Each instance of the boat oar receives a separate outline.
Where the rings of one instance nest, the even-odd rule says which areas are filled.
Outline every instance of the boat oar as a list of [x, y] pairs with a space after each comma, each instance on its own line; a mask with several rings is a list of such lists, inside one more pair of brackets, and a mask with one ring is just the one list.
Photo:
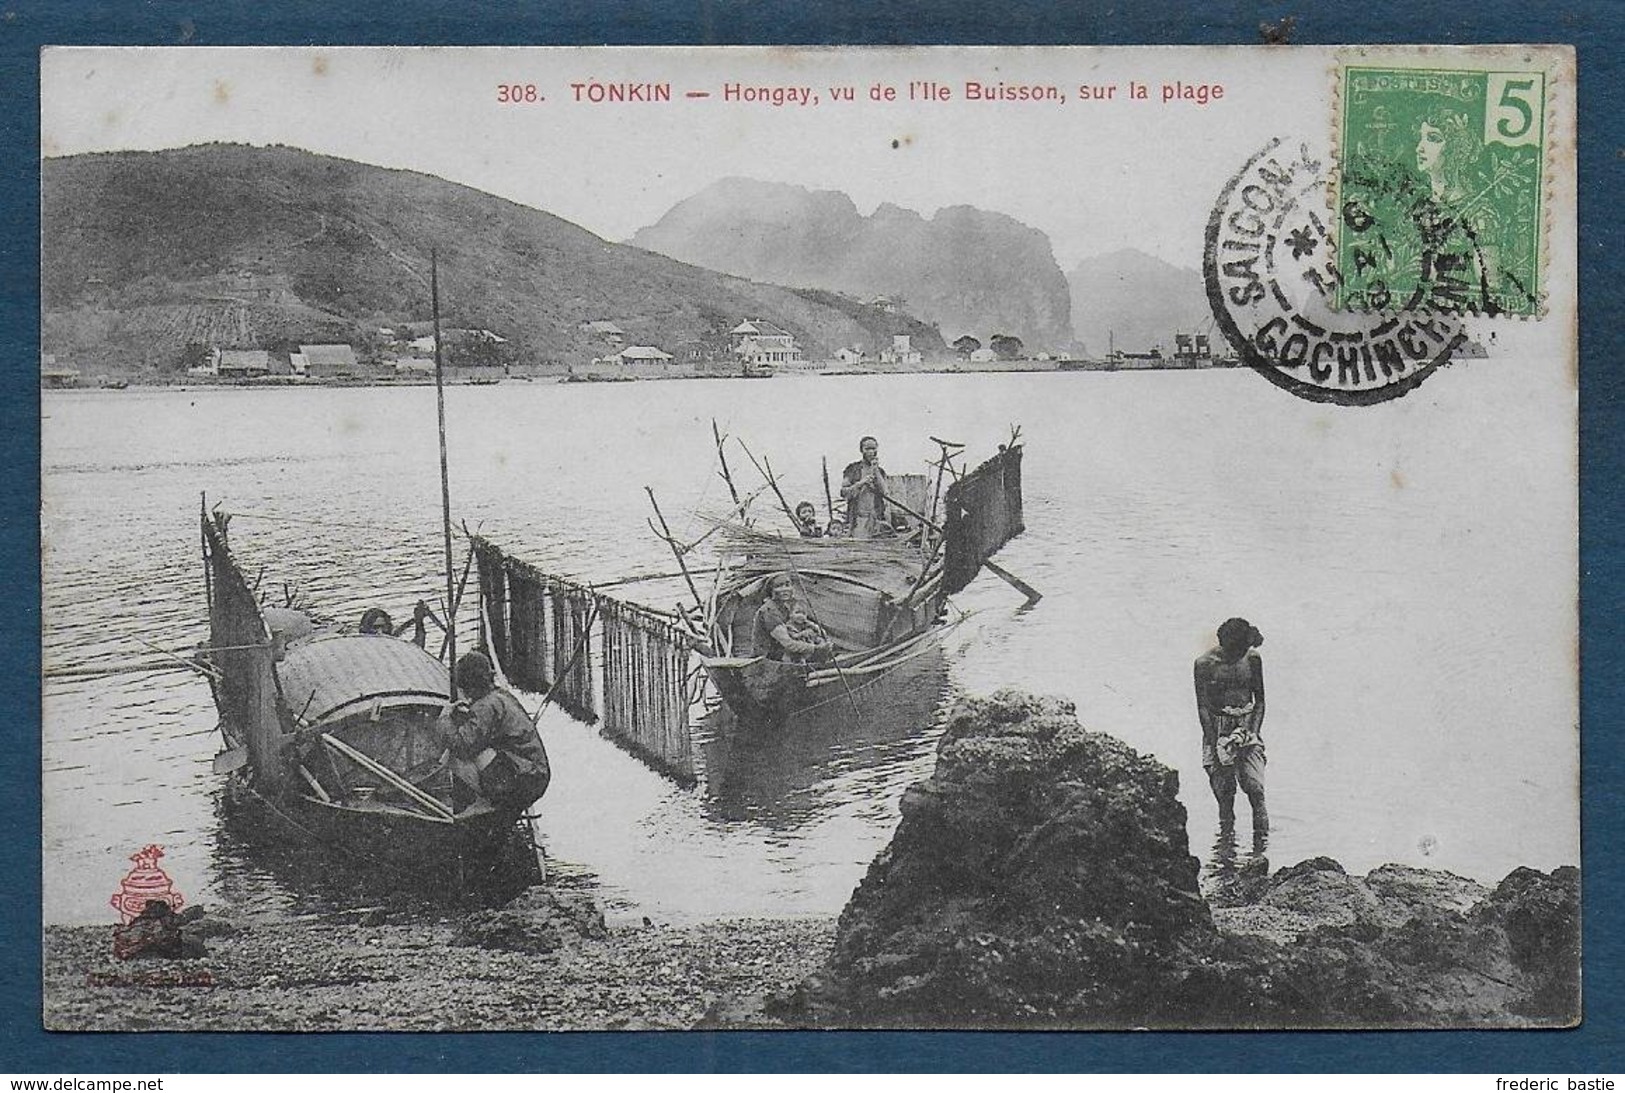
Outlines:
[[[1027, 596], [1027, 607], [1042, 599], [1042, 594], [1019, 578], [1000, 567], [989, 559], [984, 559], [981, 564], [991, 572]], [[882, 494], [885, 500], [909, 516], [921, 522], [941, 535], [945, 535], [943, 527], [888, 495]]]
[[404, 777], [329, 733], [320, 733], [320, 738], [326, 745], [394, 787], [436, 815], [448, 820], [453, 818], [452, 812], [443, 802], [424, 792]]

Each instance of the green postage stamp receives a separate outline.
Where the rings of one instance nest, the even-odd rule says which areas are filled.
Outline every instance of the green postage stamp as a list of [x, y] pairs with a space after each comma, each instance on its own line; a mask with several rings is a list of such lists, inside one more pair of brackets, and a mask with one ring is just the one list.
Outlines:
[[1339, 306], [1351, 310], [1427, 310], [1532, 316], [1542, 309], [1544, 235], [1547, 74], [1541, 70], [1502, 71], [1348, 66], [1340, 74], [1338, 229]]

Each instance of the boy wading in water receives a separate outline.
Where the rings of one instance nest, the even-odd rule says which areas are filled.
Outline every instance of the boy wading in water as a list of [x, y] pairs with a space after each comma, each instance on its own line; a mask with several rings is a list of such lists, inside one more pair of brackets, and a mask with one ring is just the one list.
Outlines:
[[1203, 734], [1202, 760], [1219, 807], [1221, 830], [1234, 829], [1234, 801], [1238, 783], [1252, 806], [1254, 851], [1262, 851], [1267, 844], [1269, 825], [1264, 786], [1265, 750], [1260, 734], [1265, 708], [1262, 661], [1255, 648], [1262, 644], [1262, 634], [1243, 618], [1229, 618], [1217, 629], [1218, 645], [1195, 660], [1194, 677], [1197, 711]]

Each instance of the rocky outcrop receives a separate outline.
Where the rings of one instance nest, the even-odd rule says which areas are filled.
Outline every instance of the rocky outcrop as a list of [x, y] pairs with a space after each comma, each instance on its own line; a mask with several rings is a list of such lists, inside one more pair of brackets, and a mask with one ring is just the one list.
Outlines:
[[1275, 872], [1243, 872], [1202, 897], [1174, 772], [1106, 735], [1082, 729], [1069, 703], [1008, 691], [963, 701], [949, 718], [933, 775], [905, 793], [897, 835], [871, 866], [840, 918], [834, 951], [823, 970], [792, 992], [754, 1007], [733, 1004], [724, 1023], [851, 1027], [1439, 1027], [1573, 1024], [1578, 1018], [1579, 872], [1515, 870], [1494, 891], [1452, 874], [1389, 864], [1357, 878], [1329, 858], [1314, 858]]
[[1065, 350], [1072, 342], [1069, 286], [1053, 255], [1049, 236], [1008, 216], [964, 205], [942, 208], [929, 218], [887, 202], [865, 217], [845, 193], [729, 177], [676, 204], [656, 223], [637, 232], [631, 244], [710, 269], [780, 285], [830, 290], [866, 299], [877, 296], [901, 298], [900, 309], [939, 327], [947, 342], [969, 332], [986, 344], [995, 333], [1020, 337], [1029, 352]]
[[1198, 891], [1198, 860], [1189, 853], [1175, 773], [1110, 737], [1082, 729], [1069, 703], [1007, 691], [961, 703], [947, 724], [934, 776], [905, 793], [897, 835], [871, 867], [841, 917], [836, 947], [824, 976], [808, 988], [802, 1000], [811, 1015], [834, 1023], [963, 1026], [1136, 1024], [1157, 1008], [1182, 973], [1179, 956], [1191, 939], [1213, 935], [1210, 914]]

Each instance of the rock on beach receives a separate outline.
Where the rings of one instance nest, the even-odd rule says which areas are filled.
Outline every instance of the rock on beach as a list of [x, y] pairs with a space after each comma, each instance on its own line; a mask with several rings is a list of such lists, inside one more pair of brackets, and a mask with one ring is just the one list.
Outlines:
[[751, 1004], [736, 1000], [712, 1013], [719, 1023], [831, 1027], [1134, 1028], [1567, 1026], [1579, 1018], [1579, 871], [1517, 869], [1493, 890], [1447, 873], [1390, 864], [1355, 878], [1328, 857], [1238, 879], [1206, 899], [1199, 887], [1199, 862], [1189, 851], [1176, 773], [1107, 735], [1084, 730], [1069, 702], [1008, 690], [962, 701], [949, 719], [933, 776], [906, 792], [897, 834], [871, 866], [839, 920], [834, 950], [822, 969], [792, 990]]

